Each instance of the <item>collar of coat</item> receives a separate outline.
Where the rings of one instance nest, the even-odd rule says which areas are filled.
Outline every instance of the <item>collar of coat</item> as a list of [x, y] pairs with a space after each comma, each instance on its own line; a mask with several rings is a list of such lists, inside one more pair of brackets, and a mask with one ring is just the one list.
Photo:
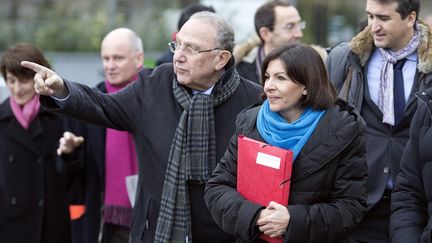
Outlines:
[[[429, 34], [429, 27], [420, 20], [419, 21], [419, 25], [420, 43], [417, 50], [418, 54], [418, 62], [417, 67], [420, 72], [424, 73], [428, 73], [432, 72], [432, 35]], [[359, 58], [362, 66], [365, 66], [375, 46], [374, 47], [373, 37], [369, 26], [353, 38], [350, 44], [350, 47], [353, 53], [357, 55]]]
[[[10, 107], [9, 102], [10, 97], [9, 97], [3, 101], [4, 102], [0, 104], [0, 121], [12, 118], [13, 117], [14, 117], [13, 113]], [[50, 111], [45, 108], [41, 106], [38, 116], [42, 114], [47, 114], [54, 115], [55, 113], [51, 111]]]
[[239, 63], [243, 61], [248, 63], [252, 63], [255, 61], [256, 55], [258, 48], [258, 46], [262, 44], [260, 39], [256, 34], [245, 41], [236, 45], [233, 52], [234, 60], [235, 58], [236, 63]]

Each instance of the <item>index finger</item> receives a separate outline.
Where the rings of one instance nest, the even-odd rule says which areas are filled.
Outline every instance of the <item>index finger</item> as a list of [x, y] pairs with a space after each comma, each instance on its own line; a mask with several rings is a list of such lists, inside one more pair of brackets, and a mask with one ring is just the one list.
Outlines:
[[47, 72], [47, 68], [43, 66], [33, 62], [26, 61], [22, 61], [21, 64], [24, 67], [32, 70], [38, 73], [46, 74], [45, 73]]

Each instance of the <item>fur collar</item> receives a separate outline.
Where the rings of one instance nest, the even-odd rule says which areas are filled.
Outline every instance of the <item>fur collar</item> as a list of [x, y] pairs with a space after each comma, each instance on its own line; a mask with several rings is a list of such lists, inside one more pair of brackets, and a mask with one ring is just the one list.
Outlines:
[[250, 63], [251, 63], [255, 60], [258, 47], [261, 43], [261, 41], [257, 35], [254, 35], [245, 41], [236, 45], [234, 49], [233, 55], [236, 62], [237, 63], [239, 63], [243, 61]]
[[[418, 63], [417, 67], [420, 72], [424, 73], [428, 73], [432, 72], [432, 39], [431, 30], [423, 21], [419, 20], [420, 43], [418, 47]], [[370, 32], [370, 27], [367, 27], [361, 32], [353, 38], [350, 44], [350, 47], [353, 53], [359, 57], [361, 65], [365, 66], [374, 48], [373, 38]]]

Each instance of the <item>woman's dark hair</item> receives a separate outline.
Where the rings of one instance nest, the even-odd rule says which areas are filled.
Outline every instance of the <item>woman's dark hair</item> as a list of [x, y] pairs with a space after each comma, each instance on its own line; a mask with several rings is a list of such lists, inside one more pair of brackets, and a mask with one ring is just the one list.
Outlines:
[[21, 66], [21, 61], [29, 61], [34, 62], [43, 66], [50, 68], [50, 66], [48, 62], [45, 58], [41, 50], [36, 46], [32, 44], [26, 43], [21, 43], [7, 49], [1, 58], [0, 63], [0, 70], [3, 77], [7, 80], [6, 74], [6, 70], [19, 78], [33, 78], [35, 74], [34, 71]]
[[263, 62], [261, 78], [263, 85], [265, 85], [265, 77], [267, 68], [269, 63], [274, 60], [279, 59], [283, 66], [288, 77], [294, 81], [305, 86], [307, 93], [299, 103], [300, 108], [304, 108], [308, 106], [315, 110], [319, 110], [326, 109], [334, 105], [337, 99], [337, 93], [330, 81], [323, 61], [318, 52], [311, 47], [303, 44], [293, 44], [282, 46], [274, 50], [266, 56]]

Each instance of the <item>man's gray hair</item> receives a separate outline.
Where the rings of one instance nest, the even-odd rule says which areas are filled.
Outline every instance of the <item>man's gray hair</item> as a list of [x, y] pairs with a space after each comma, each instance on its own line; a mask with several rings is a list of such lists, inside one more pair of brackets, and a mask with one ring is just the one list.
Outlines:
[[130, 37], [132, 38], [131, 40], [131, 44], [132, 44], [135, 51], [139, 52], [143, 52], [143, 44], [142, 39], [135, 33], [137, 32], [131, 31]]
[[195, 19], [208, 22], [214, 25], [215, 26], [217, 31], [216, 36], [216, 41], [221, 49], [226, 50], [232, 53], [234, 48], [235, 43], [234, 40], [234, 31], [230, 24], [223, 18], [220, 16], [214, 13], [206, 11], [196, 13], [189, 18], [191, 19]]

